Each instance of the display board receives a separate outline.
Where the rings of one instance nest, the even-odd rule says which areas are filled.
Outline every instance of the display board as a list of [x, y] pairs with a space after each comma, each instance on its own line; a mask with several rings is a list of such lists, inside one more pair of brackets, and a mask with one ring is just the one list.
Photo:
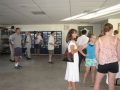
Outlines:
[[[44, 31], [40, 33], [42, 34], [41, 35], [43, 39], [43, 41], [41, 45], [41, 54], [48, 54], [48, 41], [49, 37], [51, 34], [51, 32], [49, 31]], [[62, 54], [62, 32], [60, 31], [55, 31], [55, 35], [54, 38], [55, 42], [59, 43], [58, 44], [55, 48], [54, 50], [54, 54]]]
[[[34, 51], [34, 46], [35, 40], [35, 36], [34, 32], [29, 32], [31, 35], [31, 52], [33, 55]], [[26, 38], [25, 33], [23, 30], [21, 33], [22, 40], [26, 41], [25, 40], [25, 36]], [[26, 44], [23, 44], [22, 47], [22, 53], [25, 53], [26, 48]]]
[[[51, 31], [40, 31], [41, 36], [43, 40], [41, 45], [40, 46], [40, 54], [48, 54], [48, 41], [50, 34], [51, 36]], [[54, 38], [55, 42], [59, 43], [58, 44], [55, 48], [54, 50], [54, 54], [62, 54], [62, 32], [60, 31], [55, 31], [55, 35]], [[29, 33], [31, 33], [31, 38], [32, 42], [31, 47], [31, 53], [34, 54], [34, 50], [35, 40], [35, 32], [34, 31]], [[22, 53], [25, 53], [26, 47], [26, 46], [24, 43], [22, 46]], [[25, 40], [25, 32], [23, 31], [22, 30], [21, 35], [23, 40]]]

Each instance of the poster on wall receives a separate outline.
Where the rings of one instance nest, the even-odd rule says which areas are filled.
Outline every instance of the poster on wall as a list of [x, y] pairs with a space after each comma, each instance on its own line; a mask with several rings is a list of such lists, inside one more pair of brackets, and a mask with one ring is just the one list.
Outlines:
[[78, 26], [78, 35], [81, 36], [82, 35], [81, 31], [82, 33], [82, 30], [86, 30], [87, 31], [87, 35], [89, 38], [92, 33], [93, 35], [93, 26]]

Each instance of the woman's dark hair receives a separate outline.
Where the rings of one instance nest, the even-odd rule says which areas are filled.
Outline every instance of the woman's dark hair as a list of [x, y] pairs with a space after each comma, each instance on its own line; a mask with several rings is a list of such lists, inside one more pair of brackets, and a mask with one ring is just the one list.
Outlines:
[[53, 32], [55, 31], [51, 31], [51, 34], [55, 33]]
[[86, 30], [82, 30], [82, 35], [84, 35], [88, 32]]
[[109, 23], [106, 23], [104, 26], [104, 33], [109, 32], [112, 28], [113, 30], [113, 25]]
[[73, 33], [78, 31], [74, 29], [70, 29], [67, 34], [66, 41], [67, 44], [70, 40], [74, 39], [72, 37], [72, 35]]
[[118, 34], [118, 30], [115, 30], [114, 33], [114, 35]]

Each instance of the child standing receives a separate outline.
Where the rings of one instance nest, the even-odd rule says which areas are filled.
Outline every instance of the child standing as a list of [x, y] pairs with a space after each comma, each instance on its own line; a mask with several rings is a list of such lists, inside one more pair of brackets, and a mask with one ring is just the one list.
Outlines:
[[94, 52], [95, 52], [95, 45], [96, 39], [96, 35], [91, 35], [90, 37], [90, 41], [87, 45], [86, 50], [87, 50], [87, 54], [84, 54], [81, 50], [81, 53], [85, 56], [86, 56], [85, 62], [86, 70], [84, 74], [84, 76], [82, 84], [83, 88], [85, 86], [85, 82], [88, 74], [90, 71], [91, 69], [91, 76], [92, 80], [91, 87], [95, 86], [94, 85], [95, 69], [96, 70], [97, 63]]

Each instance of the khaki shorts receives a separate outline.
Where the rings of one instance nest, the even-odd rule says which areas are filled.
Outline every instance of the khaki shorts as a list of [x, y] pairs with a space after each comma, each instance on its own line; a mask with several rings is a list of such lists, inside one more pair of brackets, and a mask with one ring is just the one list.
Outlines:
[[54, 50], [49, 50], [49, 55], [53, 55], [54, 54]]

